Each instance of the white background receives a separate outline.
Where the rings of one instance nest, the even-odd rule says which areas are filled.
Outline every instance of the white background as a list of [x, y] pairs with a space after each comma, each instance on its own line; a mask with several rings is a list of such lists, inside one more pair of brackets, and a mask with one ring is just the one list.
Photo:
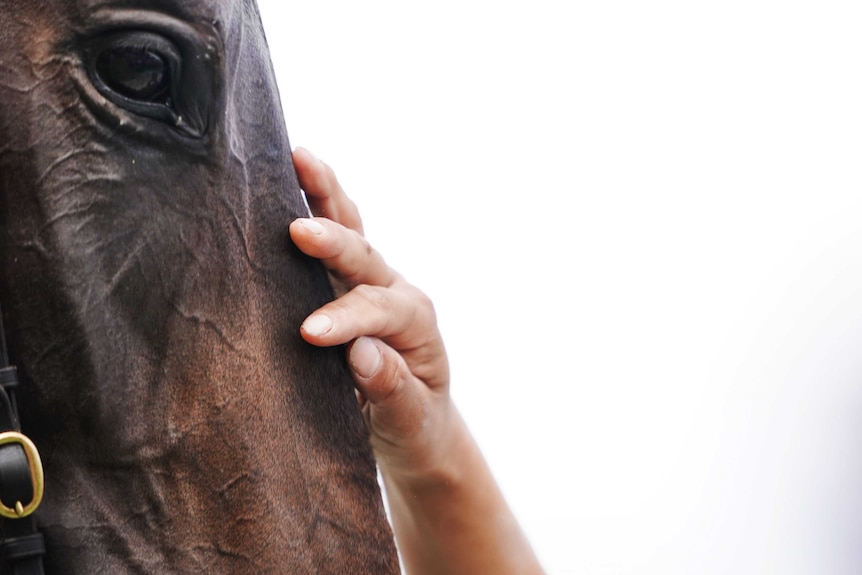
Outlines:
[[454, 395], [544, 564], [551, 574], [857, 574], [862, 572], [862, 17], [856, 1], [790, 0], [525, 2], [468, 0], [415, 3], [388, 1], [260, 0], [291, 138], [332, 164], [364, 215], [369, 237], [393, 265], [434, 298], [452, 362]]

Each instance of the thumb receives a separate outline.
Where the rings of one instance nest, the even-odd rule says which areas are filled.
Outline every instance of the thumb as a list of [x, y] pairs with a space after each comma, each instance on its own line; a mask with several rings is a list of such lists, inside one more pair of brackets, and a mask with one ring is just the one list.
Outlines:
[[429, 391], [423, 382], [414, 376], [400, 354], [377, 338], [360, 337], [351, 344], [348, 353], [348, 363], [357, 388], [367, 401], [366, 409], [371, 410], [366, 415], [372, 432], [396, 442], [410, 437], [422, 429], [427, 412], [426, 406]]

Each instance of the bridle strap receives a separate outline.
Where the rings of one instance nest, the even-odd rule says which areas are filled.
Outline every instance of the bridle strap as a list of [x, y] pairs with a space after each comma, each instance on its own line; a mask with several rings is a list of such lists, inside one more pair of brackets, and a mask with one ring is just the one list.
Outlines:
[[[14, 391], [19, 385], [16, 368], [9, 364], [5, 333], [0, 312], [0, 508], [23, 510], [23, 502], [33, 502], [37, 497], [41, 498], [41, 485], [33, 485], [36, 480], [33, 471], [32, 457], [39, 458], [35, 450], [29, 453], [25, 447], [25, 441], [29, 443], [29, 439], [20, 435], [20, 427]], [[2, 517], [2, 538], [0, 542], [0, 575], [44, 575], [42, 558], [45, 553], [44, 537], [38, 531], [32, 515], [21, 517]], [[41, 475], [41, 462], [37, 463]]]

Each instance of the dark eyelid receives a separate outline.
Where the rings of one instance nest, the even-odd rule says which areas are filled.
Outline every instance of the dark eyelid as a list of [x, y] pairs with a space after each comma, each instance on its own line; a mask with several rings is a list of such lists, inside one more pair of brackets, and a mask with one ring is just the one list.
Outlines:
[[[116, 31], [98, 36], [90, 41], [86, 51], [88, 74], [96, 89], [112, 103], [134, 114], [161, 121], [172, 126], [179, 131], [189, 136], [199, 137], [203, 127], [191, 126], [183, 118], [179, 90], [182, 79], [183, 68], [181, 52], [173, 42], [161, 34], [142, 30]], [[125, 94], [111, 86], [111, 82], [102, 77], [97, 64], [100, 56], [108, 51], [123, 49], [151, 51], [156, 54], [166, 62], [166, 74], [169, 74], [167, 91], [165, 100], [154, 102], [136, 99], [133, 94]]]

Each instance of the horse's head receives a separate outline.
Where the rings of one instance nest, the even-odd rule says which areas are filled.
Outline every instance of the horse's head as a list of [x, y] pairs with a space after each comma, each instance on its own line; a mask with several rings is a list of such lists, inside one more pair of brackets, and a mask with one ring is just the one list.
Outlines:
[[48, 567], [58, 572], [156, 573], [171, 572], [384, 573], [398, 569], [382, 510], [373, 462], [340, 352], [316, 350], [300, 341], [298, 327], [304, 317], [327, 298], [328, 284], [320, 268], [297, 253], [288, 240], [287, 223], [305, 211], [291, 163], [279, 100], [256, 7], [252, 0], [5, 0], [0, 5], [0, 293], [12, 356], [25, 380], [20, 398], [23, 427], [42, 449], [48, 490], [37, 516], [48, 538]]

